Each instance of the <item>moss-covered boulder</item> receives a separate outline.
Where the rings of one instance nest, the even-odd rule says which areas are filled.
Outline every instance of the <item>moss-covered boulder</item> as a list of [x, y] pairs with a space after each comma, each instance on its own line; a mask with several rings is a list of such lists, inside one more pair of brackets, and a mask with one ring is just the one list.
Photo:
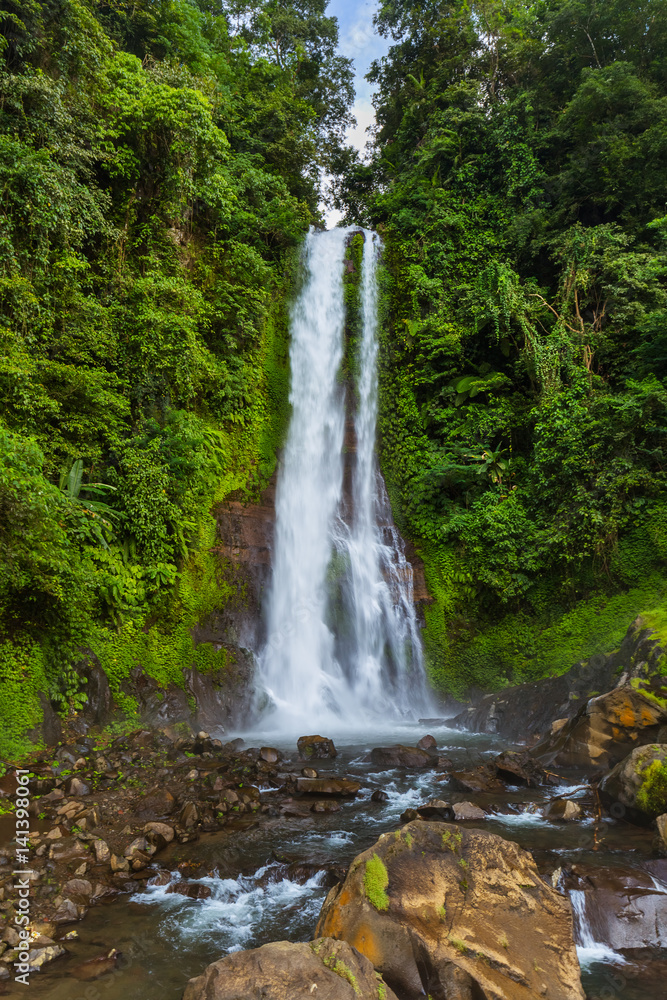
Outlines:
[[648, 746], [638, 747], [613, 769], [602, 781], [599, 787], [600, 797], [612, 816], [642, 823], [648, 823], [667, 811], [667, 744], [653, 744]]
[[274, 942], [257, 949], [229, 954], [225, 958], [208, 966], [202, 975], [188, 981], [182, 1000], [301, 1000], [397, 1000], [395, 995], [374, 970], [372, 964], [343, 941], [321, 939], [306, 943]]
[[375, 845], [355, 859], [344, 882], [328, 893], [315, 934], [347, 941], [372, 963], [401, 998], [412, 1000], [425, 995], [511, 1000], [583, 1000], [578, 962], [572, 934], [572, 915], [569, 901], [542, 880], [531, 855], [495, 834], [446, 823], [415, 821], [396, 832], [382, 835]]

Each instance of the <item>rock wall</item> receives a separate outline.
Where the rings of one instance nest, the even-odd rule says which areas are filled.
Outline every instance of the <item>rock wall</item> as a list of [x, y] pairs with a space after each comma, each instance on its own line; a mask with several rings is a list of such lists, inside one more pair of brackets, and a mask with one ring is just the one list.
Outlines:
[[561, 676], [515, 686], [498, 693], [484, 696], [453, 719], [453, 723], [469, 730], [497, 734], [510, 740], [535, 741], [549, 733], [552, 728], [574, 717], [590, 699], [613, 688], [640, 682], [650, 690], [663, 688], [667, 683], [660, 661], [666, 652], [641, 618], [637, 618], [630, 627], [619, 649], [606, 656], [598, 654], [573, 666], [571, 670]]

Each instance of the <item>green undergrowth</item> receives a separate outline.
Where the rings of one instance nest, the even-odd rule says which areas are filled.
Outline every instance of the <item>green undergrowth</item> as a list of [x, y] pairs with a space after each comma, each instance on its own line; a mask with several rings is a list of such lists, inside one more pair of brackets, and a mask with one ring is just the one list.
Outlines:
[[84, 653], [93, 653], [106, 673], [120, 714], [111, 725], [118, 732], [137, 722], [137, 701], [124, 687], [137, 667], [163, 687], [184, 687], [184, 669], [227, 675], [234, 667], [234, 651], [204, 643], [194, 644], [192, 630], [225, 604], [237, 590], [229, 581], [226, 562], [216, 551], [216, 506], [233, 492], [256, 500], [275, 470], [276, 452], [283, 440], [289, 417], [289, 377], [287, 303], [298, 258], [297, 252], [286, 261], [284, 286], [275, 296], [254, 360], [256, 369], [254, 402], [244, 423], [216, 431], [218, 447], [225, 457], [225, 466], [208, 479], [208, 492], [198, 489], [196, 519], [191, 528], [186, 555], [168, 568], [169, 575], [151, 586], [150, 569], [112, 544], [89, 561], [88, 585], [114, 597], [114, 616], [99, 620], [94, 602], [81, 602], [66, 634], [30, 637], [24, 629], [0, 643], [0, 681], [3, 695], [0, 701], [0, 754], [7, 758], [20, 758], [40, 743], [42, 714], [40, 693], [55, 699], [64, 713], [85, 707], [86, 685], [74, 666]]
[[462, 696], [471, 685], [491, 690], [509, 685], [565, 673], [577, 662], [598, 653], [607, 654], [618, 648], [631, 623], [639, 613], [649, 622], [643, 609], [666, 597], [667, 587], [665, 578], [655, 573], [641, 585], [616, 594], [598, 593], [579, 601], [574, 607], [567, 610], [557, 607], [540, 617], [523, 612], [505, 616], [498, 621], [486, 623], [482, 620], [464, 620], [451, 611], [450, 594], [427, 560], [427, 582], [435, 599], [426, 609], [425, 646], [431, 677], [440, 689]]

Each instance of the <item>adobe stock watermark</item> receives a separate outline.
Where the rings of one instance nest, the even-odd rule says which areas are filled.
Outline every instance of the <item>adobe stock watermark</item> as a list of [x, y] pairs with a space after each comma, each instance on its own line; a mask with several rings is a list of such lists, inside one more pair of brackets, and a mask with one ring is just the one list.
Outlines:
[[18, 899], [15, 905], [14, 925], [19, 938], [18, 955], [14, 965], [16, 971], [15, 981], [28, 986], [30, 973], [29, 956], [30, 934], [30, 892], [32, 872], [30, 868], [29, 856], [30, 832], [29, 808], [30, 804], [29, 779], [29, 769], [19, 769], [15, 772], [17, 783], [15, 798], [15, 835], [16, 849], [14, 874], [15, 878], [14, 888], [18, 893]]

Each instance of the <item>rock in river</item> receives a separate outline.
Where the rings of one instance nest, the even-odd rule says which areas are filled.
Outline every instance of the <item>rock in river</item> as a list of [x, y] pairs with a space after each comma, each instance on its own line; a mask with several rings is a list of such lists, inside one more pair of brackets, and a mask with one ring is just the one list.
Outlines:
[[387, 1000], [397, 1000], [395, 995], [376, 974], [370, 961], [343, 941], [321, 939], [308, 943], [274, 942], [253, 950], [233, 953], [209, 966], [202, 975], [188, 981], [182, 1000], [288, 1000], [378, 1000], [379, 996]]
[[299, 777], [296, 781], [296, 790], [304, 794], [324, 795], [338, 797], [348, 797], [356, 795], [361, 786], [359, 782], [344, 778], [309, 778]]
[[650, 746], [637, 747], [602, 780], [599, 787], [599, 796], [613, 817], [619, 819], [624, 817], [642, 823], [647, 823], [656, 818], [667, 810], [667, 744], [655, 744]]
[[337, 752], [334, 744], [332, 740], [318, 735], [300, 737], [297, 742], [297, 748], [301, 757], [305, 759], [318, 759], [333, 758], [337, 756]]
[[486, 831], [460, 828], [453, 824], [416, 821], [398, 831], [382, 835], [375, 845], [355, 859], [343, 884], [329, 891], [315, 934], [345, 940], [367, 957], [397, 993], [407, 1000], [425, 996], [466, 997], [511, 1000], [584, 1000], [574, 941], [570, 902], [542, 880], [532, 857], [516, 845]]
[[411, 747], [400, 745], [374, 748], [371, 752], [371, 760], [374, 765], [383, 768], [423, 768], [433, 766], [435, 762], [431, 755], [425, 750], [418, 747]]

